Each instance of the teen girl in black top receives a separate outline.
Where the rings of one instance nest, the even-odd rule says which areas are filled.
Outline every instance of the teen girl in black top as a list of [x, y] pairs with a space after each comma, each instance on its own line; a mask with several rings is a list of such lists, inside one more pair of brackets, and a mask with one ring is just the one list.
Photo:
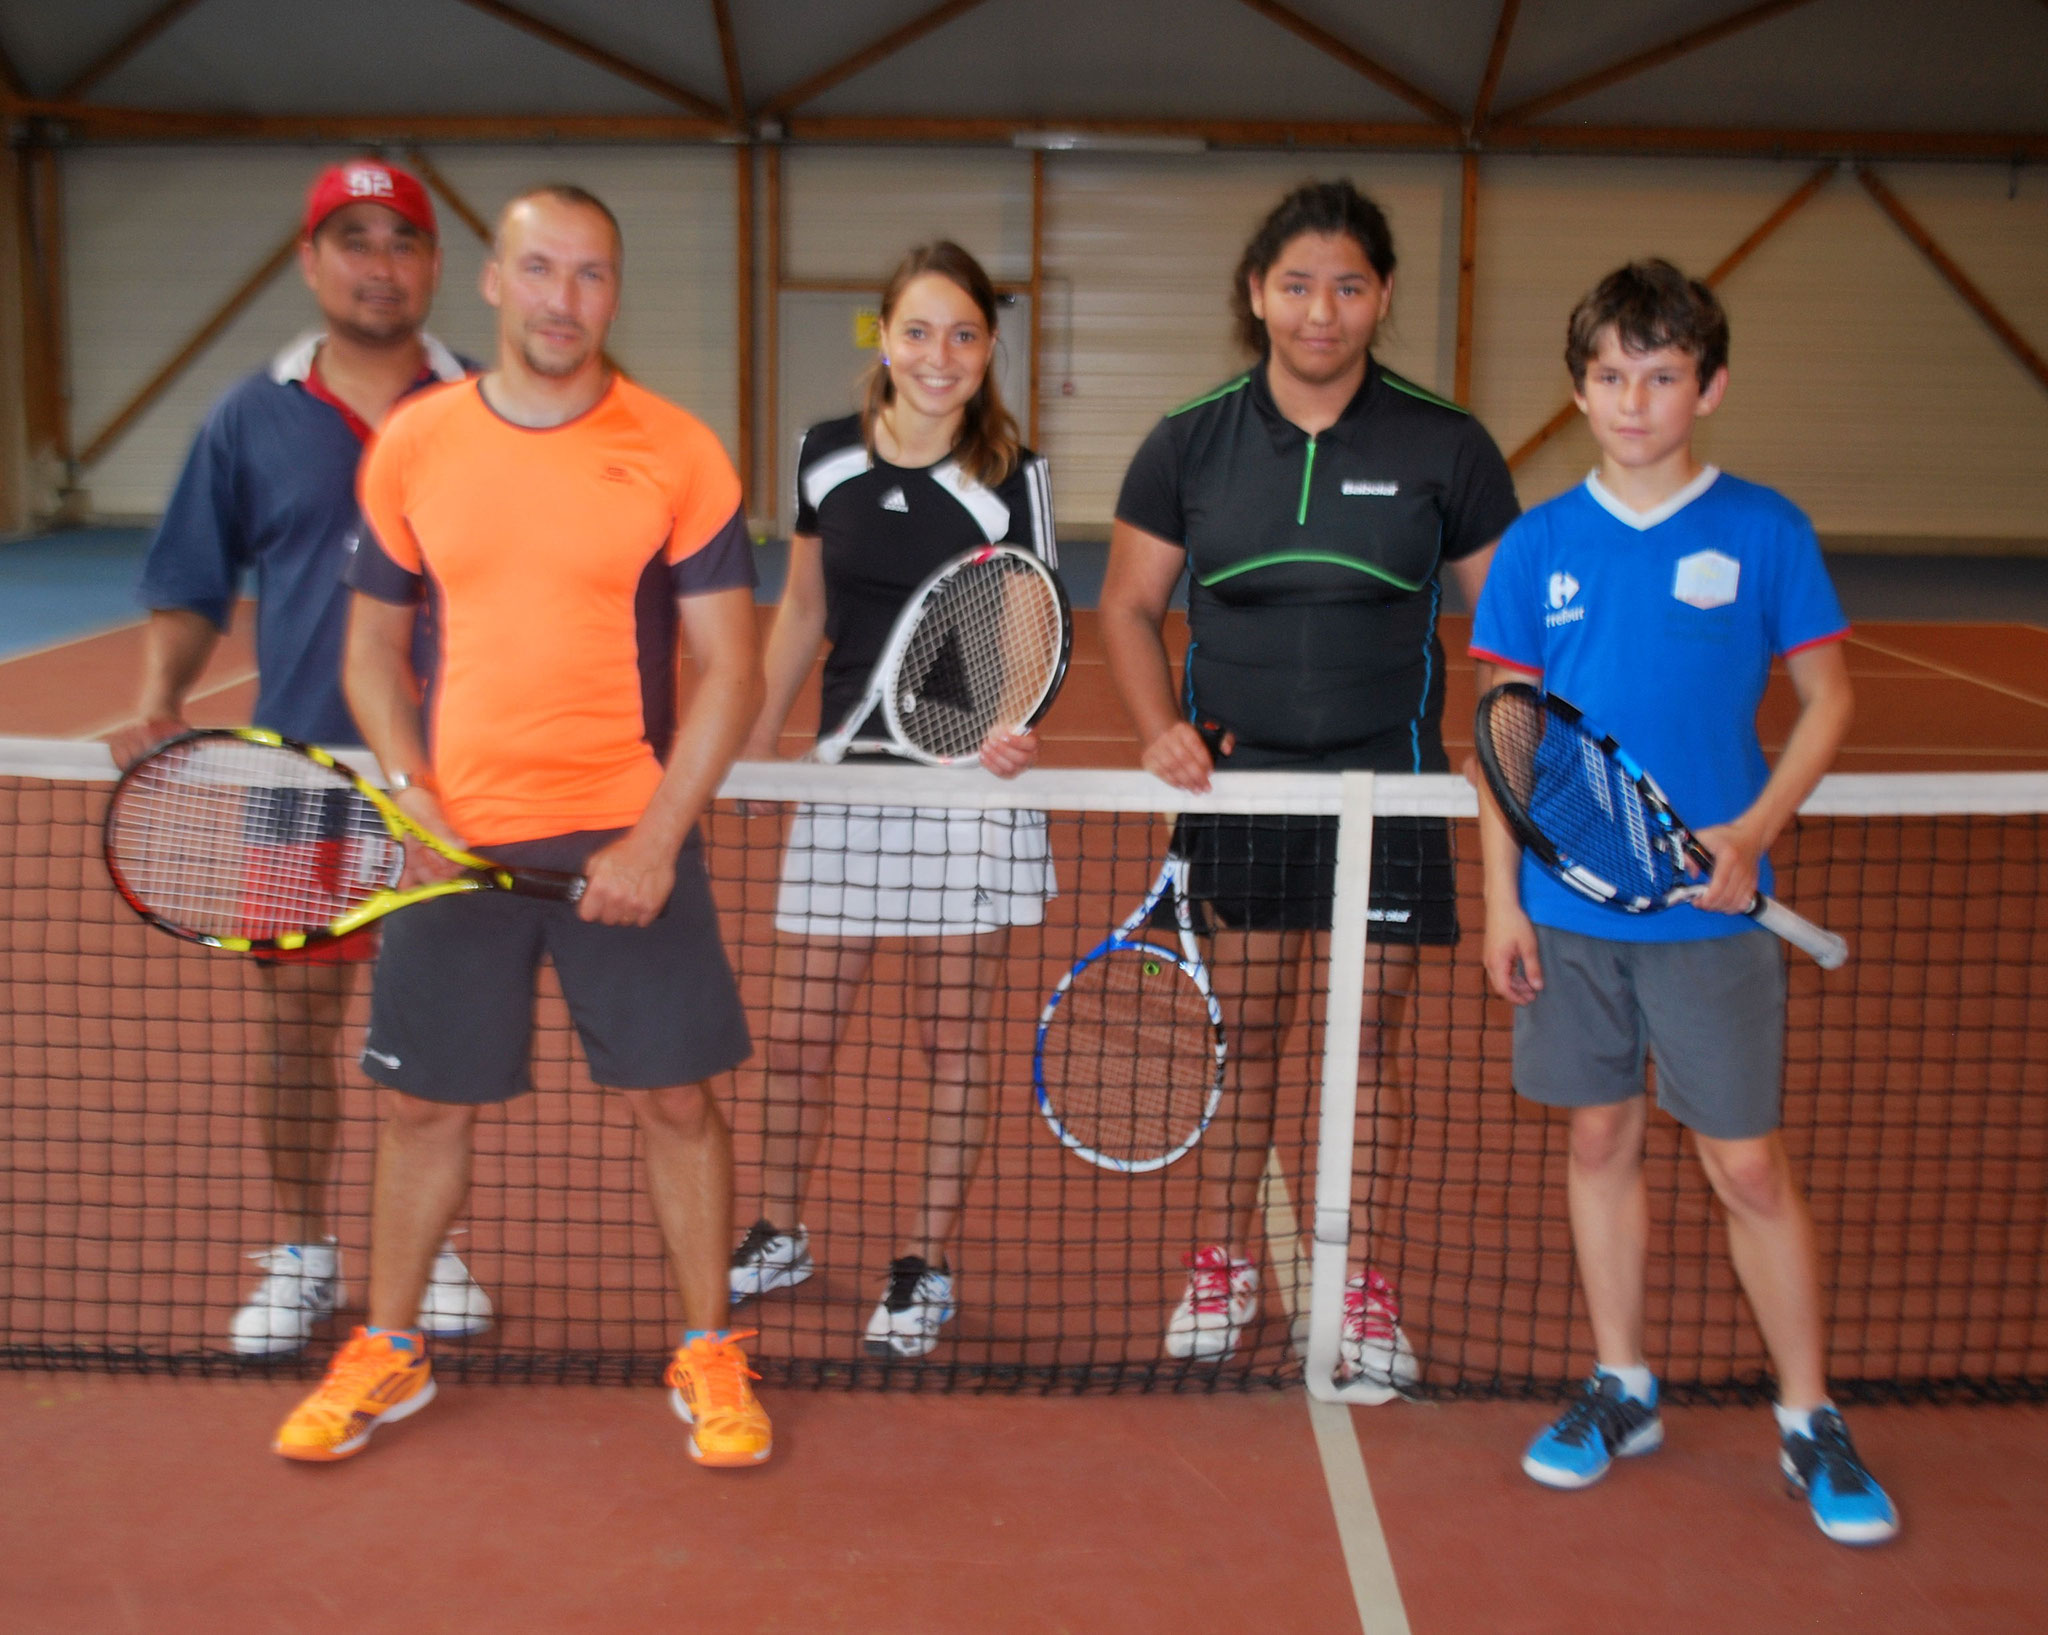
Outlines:
[[[1010, 926], [1038, 923], [1054, 884], [1043, 813], [815, 805], [799, 809], [785, 849], [766, 1055], [763, 1213], [732, 1258], [731, 1293], [742, 1300], [805, 1280], [813, 1269], [800, 1211], [808, 1175], [827, 1126], [833, 1054], [880, 938], [907, 938], [911, 1016], [931, 1063], [932, 1085], [920, 1206], [863, 1337], [870, 1354], [912, 1358], [930, 1353], [954, 1308], [954, 1281], [945, 1253], [985, 1138], [990, 1071], [987, 1032]], [[1056, 559], [1046, 463], [1021, 445], [991, 368], [998, 320], [994, 287], [968, 252], [943, 240], [911, 252], [882, 294], [882, 356], [869, 376], [861, 413], [810, 428], [799, 457], [797, 515], [787, 584], [766, 652], [767, 699], [746, 753], [765, 759], [825, 642], [821, 731], [833, 731], [858, 704], [898, 613], [931, 571], [964, 550], [987, 543], [1011, 543]], [[1000, 729], [982, 747], [983, 766], [1012, 777], [1035, 762], [1037, 736]], [[877, 719], [860, 736], [887, 738]]]
[[[1345, 181], [1298, 188], [1269, 215], [1246, 248], [1231, 292], [1241, 340], [1259, 359], [1250, 370], [1166, 416], [1141, 445], [1121, 489], [1101, 618], [1110, 671], [1139, 729], [1145, 767], [1182, 790], [1206, 789], [1212, 769], [1442, 771], [1443, 658], [1436, 624], [1445, 569], [1474, 604], [1497, 538], [1519, 511], [1504, 460], [1471, 415], [1380, 365], [1370, 346], [1392, 303], [1395, 253], [1383, 213]], [[1227, 1356], [1259, 1307], [1252, 1215], [1271, 1137], [1279, 1045], [1292, 1018], [1305, 939], [1329, 928], [1335, 826], [1322, 820], [1204, 818], [1179, 827], [1231, 1045], [1225, 1103], [1199, 1150], [1200, 1204], [1187, 1294], [1168, 1322], [1169, 1355]], [[1376, 1056], [1411, 984], [1418, 944], [1457, 938], [1450, 849], [1441, 822], [1376, 823], [1366, 1048]], [[1371, 1271], [1352, 1281], [1344, 1353], [1350, 1368], [1398, 1385], [1413, 1377], [1414, 1359], [1398, 1329], [1392, 1291]], [[1160, 629], [1182, 574], [1189, 576], [1189, 655], [1177, 690]]]

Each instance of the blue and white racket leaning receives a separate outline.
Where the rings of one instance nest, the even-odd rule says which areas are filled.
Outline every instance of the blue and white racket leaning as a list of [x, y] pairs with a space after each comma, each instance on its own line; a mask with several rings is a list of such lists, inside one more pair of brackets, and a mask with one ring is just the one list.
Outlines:
[[[1013, 547], [990, 545], [972, 549], [946, 562], [915, 591], [898, 616], [863, 697], [836, 730], [819, 740], [809, 758], [832, 765], [851, 752], [900, 754], [936, 767], [972, 763], [991, 731], [1033, 727], [1050, 708], [1065, 676], [1072, 644], [1069, 601], [1058, 577], [1037, 555]], [[854, 736], [879, 708], [886, 738], [866, 739]]]
[[[1713, 858], [1678, 815], [1657, 783], [1612, 738], [1593, 729], [1574, 705], [1525, 683], [1513, 682], [1492, 689], [1479, 703], [1475, 734], [1478, 760], [1501, 811], [1523, 845], [1563, 884], [1598, 904], [1632, 915], [1658, 911], [1697, 897], [1713, 869]], [[1838, 968], [1850, 957], [1847, 942], [1761, 892], [1745, 910], [1758, 924], [1806, 953], [1825, 969]]]
[[[1061, 980], [1041, 1011], [1034, 1056], [1034, 1089], [1039, 1109], [1059, 1141], [1084, 1159], [1105, 1169], [1134, 1174], [1165, 1168], [1194, 1148], [1220, 1103], [1227, 1049], [1222, 1017], [1190, 922], [1184, 858], [1170, 856], [1141, 904]], [[1156, 936], [1157, 911], [1170, 900], [1175, 936], [1172, 947]]]

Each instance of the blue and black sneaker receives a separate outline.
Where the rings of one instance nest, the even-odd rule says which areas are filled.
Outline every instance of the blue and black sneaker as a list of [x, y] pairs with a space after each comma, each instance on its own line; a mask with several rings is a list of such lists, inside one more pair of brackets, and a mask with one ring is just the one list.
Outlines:
[[1829, 1539], [1851, 1545], [1872, 1545], [1894, 1538], [1899, 1526], [1895, 1508], [1859, 1458], [1840, 1415], [1832, 1406], [1813, 1409], [1807, 1434], [1788, 1432], [1781, 1437], [1781, 1465], [1793, 1495], [1805, 1495], [1816, 1524]]
[[1628, 1395], [1622, 1381], [1614, 1374], [1596, 1373], [1561, 1417], [1532, 1442], [1522, 1461], [1523, 1470], [1534, 1480], [1554, 1488], [1570, 1490], [1589, 1486], [1605, 1476], [1614, 1458], [1645, 1454], [1662, 1445], [1663, 1433], [1653, 1389], [1651, 1401], [1645, 1402]]

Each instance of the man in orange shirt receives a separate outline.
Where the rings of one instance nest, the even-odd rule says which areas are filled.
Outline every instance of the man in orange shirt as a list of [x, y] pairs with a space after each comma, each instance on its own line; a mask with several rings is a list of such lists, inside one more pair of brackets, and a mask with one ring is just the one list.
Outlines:
[[[717, 439], [694, 417], [612, 373], [603, 346], [618, 303], [622, 245], [615, 218], [592, 194], [564, 185], [530, 191], [505, 208], [482, 283], [500, 318], [497, 365], [481, 378], [426, 395], [392, 418], [364, 463], [360, 487], [366, 530], [347, 577], [356, 594], [343, 673], [351, 709], [407, 814], [433, 831], [508, 864], [581, 871], [589, 885], [576, 906], [492, 894], [439, 899], [392, 918], [379, 962], [363, 1066], [384, 1088], [373, 1207], [369, 1318], [277, 1435], [276, 1451], [295, 1460], [338, 1460], [433, 1398], [431, 1367], [413, 1317], [440, 1236], [465, 1196], [476, 1110], [528, 1091], [534, 971], [543, 952], [553, 960], [595, 1080], [625, 1093], [642, 1134], [651, 1201], [679, 1284], [686, 1333], [667, 1375], [699, 1463], [750, 1466], [768, 1458], [772, 1438], [735, 1335], [725, 1329], [732, 1179], [731, 1137], [704, 1080], [745, 1060], [752, 1046], [721, 941], [695, 824], [733, 758], [762, 699], [753, 610], [754, 575], [738, 478]], [[409, 653], [415, 606], [430, 601], [438, 650], [430, 675], [416, 677]], [[684, 634], [699, 683], [678, 727], [672, 666]], [[414, 848], [410, 878], [450, 872], [444, 861]]]

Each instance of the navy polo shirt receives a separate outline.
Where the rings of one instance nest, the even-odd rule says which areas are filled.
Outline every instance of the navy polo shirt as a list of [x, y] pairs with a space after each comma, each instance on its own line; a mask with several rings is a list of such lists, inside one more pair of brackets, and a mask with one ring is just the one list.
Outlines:
[[[362, 741], [342, 695], [341, 668], [349, 595], [342, 576], [361, 524], [354, 483], [367, 429], [347, 410], [322, 394], [312, 366], [321, 336], [298, 339], [263, 370], [239, 382], [216, 403], [203, 422], [147, 555], [139, 593], [145, 607], [194, 611], [226, 631], [243, 574], [252, 568], [256, 577], [258, 693], [253, 723], [315, 743], [354, 744]], [[414, 390], [464, 378], [471, 368], [436, 339], [423, 337], [428, 364]]]

